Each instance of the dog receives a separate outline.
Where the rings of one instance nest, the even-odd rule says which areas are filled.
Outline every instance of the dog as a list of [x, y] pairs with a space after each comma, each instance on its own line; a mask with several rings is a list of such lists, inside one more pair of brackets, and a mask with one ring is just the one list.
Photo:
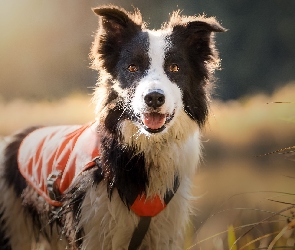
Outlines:
[[52, 249], [183, 249], [185, 227], [188, 222], [191, 209], [191, 199], [192, 179], [201, 156], [201, 147], [200, 132], [204, 125], [209, 111], [210, 94], [214, 80], [213, 72], [220, 67], [220, 59], [214, 41], [214, 33], [226, 31], [213, 17], [197, 16], [183, 16], [178, 10], [172, 14], [169, 21], [158, 30], [149, 30], [139, 11], [130, 12], [115, 6], [102, 6], [92, 10], [99, 18], [99, 27], [91, 49], [90, 56], [93, 68], [98, 71], [98, 78], [93, 99], [96, 105], [96, 120], [86, 125], [66, 126], [34, 127], [21, 131], [12, 136], [3, 138], [0, 145], [0, 249], [5, 250]]

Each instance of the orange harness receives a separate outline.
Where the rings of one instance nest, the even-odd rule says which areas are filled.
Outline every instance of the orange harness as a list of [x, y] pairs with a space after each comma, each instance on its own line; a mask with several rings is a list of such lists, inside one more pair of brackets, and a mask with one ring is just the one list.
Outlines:
[[40, 128], [30, 133], [22, 142], [18, 154], [18, 165], [21, 173], [30, 185], [34, 187], [39, 194], [48, 202], [54, 206], [61, 206], [61, 203], [52, 198], [47, 188], [48, 181], [51, 177], [55, 177], [55, 184], [58, 188], [58, 192], [62, 193], [68, 188], [78, 175], [91, 166], [85, 163], [91, 162], [93, 158], [99, 156], [99, 137], [95, 130], [94, 124], [82, 126], [56, 126]]
[[[63, 194], [70, 186], [78, 175], [89, 168], [95, 165], [94, 158], [99, 157], [99, 149], [100, 139], [96, 129], [96, 124], [92, 123], [84, 126], [56, 126], [39, 128], [31, 133], [22, 141], [18, 154], [18, 165], [21, 173], [30, 185], [34, 187], [37, 192], [50, 204], [54, 206], [62, 206], [62, 203], [56, 199], [55, 193]], [[138, 216], [154, 216], [161, 212], [167, 206], [157, 195], [152, 199], [146, 199], [145, 195], [139, 195], [130, 207]]]
[[[83, 126], [57, 126], [40, 128], [34, 131], [25, 137], [20, 146], [18, 154], [18, 164], [20, 172], [31, 186], [52, 206], [59, 207], [63, 205], [58, 199], [57, 196], [65, 192], [82, 172], [94, 166], [98, 166], [95, 159], [99, 157], [100, 138], [96, 130], [97, 124], [94, 123]], [[140, 216], [139, 224], [134, 231], [129, 244], [128, 250], [137, 250], [141, 244], [148, 230], [152, 217], [160, 213], [166, 206], [172, 198], [178, 187], [179, 183], [178, 177], [176, 178], [173, 190], [167, 191], [163, 202], [159, 196], [147, 200], [145, 195], [139, 195], [130, 207], [133, 212]]]

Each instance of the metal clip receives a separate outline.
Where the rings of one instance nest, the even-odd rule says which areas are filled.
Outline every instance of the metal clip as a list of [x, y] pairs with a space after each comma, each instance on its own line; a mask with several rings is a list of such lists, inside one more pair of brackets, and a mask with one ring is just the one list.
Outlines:
[[62, 196], [61, 195], [61, 194], [58, 187], [56, 183], [56, 180], [60, 177], [62, 172], [58, 170], [55, 170], [48, 176], [47, 181], [47, 188], [49, 197], [53, 200], [58, 201], [58, 197]]

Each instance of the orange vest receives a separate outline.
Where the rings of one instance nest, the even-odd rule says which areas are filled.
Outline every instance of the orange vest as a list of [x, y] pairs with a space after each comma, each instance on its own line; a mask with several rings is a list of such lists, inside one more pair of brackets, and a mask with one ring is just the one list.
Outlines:
[[[55, 126], [39, 128], [25, 137], [20, 146], [18, 154], [18, 164], [20, 172], [29, 184], [50, 204], [54, 206], [62, 206], [62, 203], [54, 199], [50, 194], [48, 188], [48, 183], [51, 176], [55, 177], [53, 184], [57, 187], [60, 194], [64, 193], [74, 181], [77, 176], [90, 167], [94, 165], [93, 159], [100, 155], [99, 150], [100, 139], [96, 129], [96, 123], [92, 123], [84, 126], [79, 125], [71, 126]], [[161, 212], [167, 205], [162, 201], [158, 195], [151, 199], [146, 199], [145, 194], [138, 196], [130, 207], [138, 216], [154, 216]]]
[[18, 165], [21, 173], [30, 185], [34, 187], [39, 194], [48, 202], [54, 206], [61, 206], [61, 203], [52, 199], [48, 193], [47, 184], [48, 177], [53, 173], [58, 173], [56, 184], [58, 187], [60, 193], [63, 193], [72, 183], [79, 174], [89, 167], [89, 163], [96, 157], [99, 156], [99, 137], [94, 124], [82, 126], [56, 126], [39, 128], [28, 135], [21, 143], [18, 154]]

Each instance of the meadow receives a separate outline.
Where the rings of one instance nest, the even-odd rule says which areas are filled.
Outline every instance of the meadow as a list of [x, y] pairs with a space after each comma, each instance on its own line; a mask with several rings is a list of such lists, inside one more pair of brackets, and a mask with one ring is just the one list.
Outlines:
[[[259, 94], [244, 97], [238, 100], [225, 102], [217, 100], [212, 101], [210, 116], [202, 138], [204, 147], [204, 156], [195, 177], [195, 183], [194, 194], [199, 197], [194, 204], [195, 214], [192, 218], [192, 223], [188, 229], [186, 244], [186, 249], [230, 249], [232, 244], [238, 237], [243, 236], [232, 249], [267, 249], [267, 247], [283, 229], [287, 232], [279, 236], [273, 249], [277, 249], [290, 245], [289, 249], [294, 249], [295, 236], [293, 230], [287, 228], [288, 222], [294, 219], [291, 207], [295, 210], [295, 190], [294, 157], [293, 153], [283, 154], [270, 152], [295, 145], [295, 82], [292, 82], [276, 90], [271, 95]], [[37, 125], [81, 124], [94, 120], [94, 105], [90, 102], [91, 96], [78, 94], [73, 94], [67, 97], [53, 101], [48, 100], [32, 101], [21, 99], [5, 100], [0, 98], [0, 135], [8, 135], [18, 130], [29, 126]]]
[[[278, 89], [270, 95], [257, 94], [234, 101], [227, 102], [213, 101], [210, 118], [203, 137], [204, 145], [204, 158], [196, 178], [196, 194], [201, 197], [196, 202], [197, 211], [194, 220], [194, 228], [197, 232], [193, 237], [193, 241], [188, 249], [286, 249], [284, 248], [294, 249], [295, 236], [292, 228], [287, 230], [287, 222], [294, 220], [295, 204], [295, 183], [294, 162], [295, 158], [292, 149], [284, 152], [275, 152], [280, 149], [295, 146], [295, 83], [290, 83]], [[231, 244], [241, 236], [234, 248], [230, 248]], [[285, 234], [279, 235], [282, 229], [286, 230]]]

